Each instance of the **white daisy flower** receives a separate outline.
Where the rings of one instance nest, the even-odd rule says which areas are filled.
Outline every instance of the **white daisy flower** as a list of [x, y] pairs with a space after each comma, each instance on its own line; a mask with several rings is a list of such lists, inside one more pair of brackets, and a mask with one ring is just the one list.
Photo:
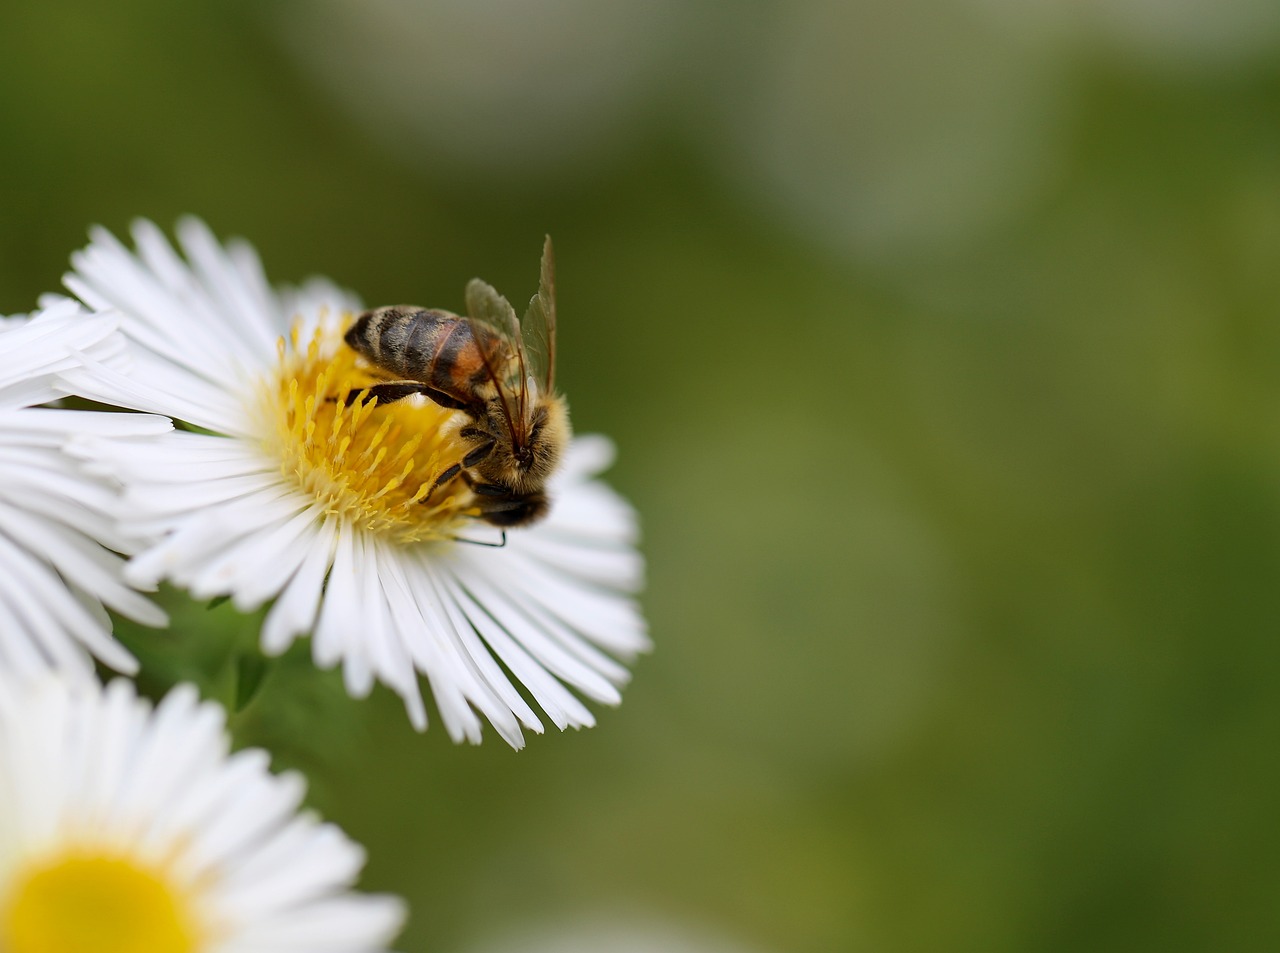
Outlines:
[[115, 528], [115, 494], [61, 449], [74, 437], [112, 438], [122, 445], [172, 430], [169, 419], [147, 415], [77, 411], [35, 406], [64, 396], [56, 376], [87, 361], [119, 372], [126, 343], [117, 331], [115, 318], [86, 316], [73, 301], [64, 301], [43, 312], [0, 320], [0, 673], [30, 676], [52, 669], [77, 679], [93, 675], [93, 657], [121, 672], [132, 673], [138, 668], [133, 656], [111, 636], [112, 626], [106, 607], [147, 625], [167, 624], [162, 610], [122, 582], [123, 559], [114, 552], [132, 553], [131, 543]]
[[8, 953], [279, 953], [366, 953], [384, 949], [403, 924], [403, 904], [394, 897], [353, 894], [348, 890], [364, 862], [364, 852], [336, 828], [298, 810], [305, 786], [298, 774], [270, 775], [267, 753], [252, 748], [230, 755], [221, 708], [201, 702], [189, 684], [175, 689], [153, 710], [123, 678], [103, 689], [91, 684], [74, 686], [50, 676], [0, 694], [0, 948]]
[[455, 479], [423, 500], [437, 478], [469, 449], [458, 434], [465, 417], [418, 396], [384, 405], [341, 400], [375, 379], [341, 337], [361, 308], [353, 298], [319, 279], [297, 291], [276, 292], [268, 285], [254, 250], [242, 242], [221, 246], [201, 222], [186, 219], [178, 231], [185, 262], [151, 222], [135, 225], [136, 255], [102, 229], [74, 259], [67, 286], [95, 311], [119, 313], [122, 331], [135, 345], [135, 373], [69, 372], [65, 377], [78, 391], [101, 401], [174, 416], [209, 433], [179, 432], [140, 448], [109, 441], [85, 441], [81, 452], [126, 485], [126, 530], [159, 541], [130, 561], [125, 577], [141, 585], [169, 578], [199, 598], [227, 595], [244, 611], [275, 598], [262, 630], [263, 650], [281, 653], [300, 635], [313, 632], [313, 656], [321, 667], [341, 662], [349, 692], [361, 696], [379, 679], [402, 695], [415, 726], [427, 724], [416, 674], [425, 674], [450, 737], [480, 741], [480, 711], [514, 747], [523, 745], [522, 727], [541, 733], [544, 725], [517, 687], [523, 687], [557, 727], [592, 725], [595, 717], [570, 688], [599, 703], [616, 704], [629, 673], [621, 663], [648, 647], [644, 622], [632, 597], [642, 577], [634, 512], [595, 476], [612, 461], [611, 445], [601, 436], [576, 439], [549, 485], [551, 515], [531, 528], [512, 531], [501, 549], [458, 542], [481, 535], [471, 492]]

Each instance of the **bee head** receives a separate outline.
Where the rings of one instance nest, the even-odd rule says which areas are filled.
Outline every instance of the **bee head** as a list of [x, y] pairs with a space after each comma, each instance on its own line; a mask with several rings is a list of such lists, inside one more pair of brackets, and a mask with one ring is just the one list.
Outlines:
[[491, 407], [489, 432], [494, 435], [496, 446], [479, 468], [486, 478], [513, 489], [517, 493], [539, 492], [559, 464], [563, 451], [569, 440], [570, 432], [566, 407], [562, 399], [543, 397], [529, 415], [529, 422], [523, 433], [514, 433], [507, 425], [495, 426], [494, 416], [505, 421], [497, 405]]
[[521, 496], [514, 496], [508, 499], [483, 500], [481, 508], [483, 519], [493, 525], [503, 527], [513, 527], [527, 525], [543, 518], [549, 509], [549, 501], [543, 493], [532, 493]]

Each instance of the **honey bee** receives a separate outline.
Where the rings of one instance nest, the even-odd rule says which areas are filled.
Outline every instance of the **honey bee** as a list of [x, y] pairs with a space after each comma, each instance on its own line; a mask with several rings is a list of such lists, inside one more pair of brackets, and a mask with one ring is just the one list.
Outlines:
[[571, 433], [565, 399], [554, 392], [556, 310], [552, 245], [549, 235], [544, 243], [539, 287], [521, 323], [509, 302], [485, 282], [474, 278], [466, 287], [467, 316], [409, 305], [383, 307], [362, 313], [345, 333], [345, 343], [391, 379], [348, 395], [348, 405], [364, 396], [387, 404], [417, 393], [439, 405], [463, 412], [470, 420], [458, 433], [469, 447], [461, 460], [438, 474], [424, 499], [454, 478], [461, 477], [474, 495], [481, 519], [497, 527], [505, 528], [529, 525], [545, 516], [549, 507], [545, 484], [558, 465]]

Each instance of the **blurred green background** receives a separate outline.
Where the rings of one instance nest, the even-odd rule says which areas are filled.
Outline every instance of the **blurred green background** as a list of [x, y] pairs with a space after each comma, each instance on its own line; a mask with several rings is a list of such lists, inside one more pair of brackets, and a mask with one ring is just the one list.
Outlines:
[[[608, 431], [621, 447], [611, 481], [641, 509], [650, 571], [645, 602], [657, 650], [639, 662], [622, 706], [589, 732], [537, 737], [517, 755], [490, 733], [481, 748], [454, 748], [438, 727], [416, 736], [389, 692], [355, 703], [295, 652], [233, 721], [238, 744], [263, 744], [311, 779], [311, 802], [370, 849], [364, 887], [404, 893], [413, 909], [400, 949], [458, 953], [587, 921], [657, 923], [747, 952], [1280, 949], [1280, 825], [1276, 822], [1280, 668], [1280, 5], [1271, 0], [951, 0], [677, 3], [354, 0], [7, 2], [0, 11], [0, 312], [21, 312], [54, 287], [91, 222], [123, 234], [136, 215], [169, 225], [188, 211], [255, 243], [276, 282], [326, 273], [373, 305], [405, 300], [458, 309], [465, 280], [479, 274], [517, 300], [533, 292], [542, 233], [555, 235], [560, 278], [561, 376], [579, 431]], [[225, 694], [225, 664], [257, 622], [168, 596], [180, 624], [174, 635], [124, 633], [154, 666], [153, 689], [184, 675]]]

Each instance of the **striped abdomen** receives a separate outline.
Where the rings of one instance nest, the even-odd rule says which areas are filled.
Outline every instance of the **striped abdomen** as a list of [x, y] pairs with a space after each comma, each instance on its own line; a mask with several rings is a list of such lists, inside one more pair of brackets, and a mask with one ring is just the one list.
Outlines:
[[[345, 334], [345, 342], [372, 363], [389, 374], [422, 383], [451, 396], [467, 406], [482, 402], [490, 383], [472, 325], [467, 319], [446, 311], [405, 306], [390, 306], [363, 313]], [[501, 340], [483, 328], [478, 329], [495, 370], [504, 365]]]

